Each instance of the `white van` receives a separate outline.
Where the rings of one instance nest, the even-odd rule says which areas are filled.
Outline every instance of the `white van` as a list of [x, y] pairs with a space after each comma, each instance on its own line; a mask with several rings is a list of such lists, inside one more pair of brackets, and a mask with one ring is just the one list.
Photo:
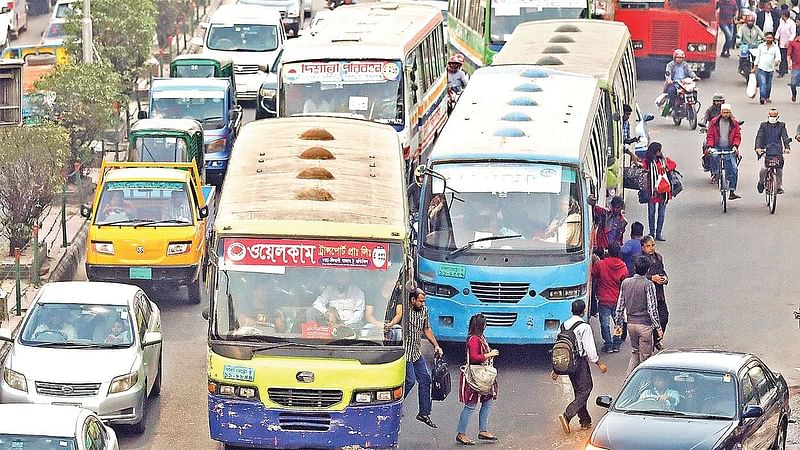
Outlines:
[[237, 100], [256, 100], [258, 90], [283, 47], [286, 37], [279, 10], [256, 5], [236, 4], [234, 5], [222, 5], [212, 16], [207, 26], [202, 53], [211, 56], [225, 56], [232, 59], [236, 76], [236, 84]]
[[[1, 0], [0, 5], [2, 5], [2, 14], [7, 15], [8, 36], [12, 39], [16, 39], [20, 34], [28, 28], [28, 5], [27, 0]], [[2, 23], [6, 23], [5, 19]]]

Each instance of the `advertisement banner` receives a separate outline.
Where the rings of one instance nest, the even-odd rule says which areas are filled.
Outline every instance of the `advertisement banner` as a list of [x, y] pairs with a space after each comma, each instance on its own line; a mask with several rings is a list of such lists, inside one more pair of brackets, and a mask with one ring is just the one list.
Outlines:
[[388, 243], [322, 240], [295, 240], [240, 238], [230, 238], [224, 240], [224, 264], [233, 266], [324, 267], [376, 270], [384, 270], [388, 269], [389, 249]]
[[400, 66], [398, 62], [386, 61], [356, 60], [358, 61], [321, 61], [294, 63], [288, 63], [283, 66], [283, 81], [291, 84], [297, 83], [302, 84], [317, 82], [324, 83], [356, 83], [392, 81], [397, 80], [400, 75]]

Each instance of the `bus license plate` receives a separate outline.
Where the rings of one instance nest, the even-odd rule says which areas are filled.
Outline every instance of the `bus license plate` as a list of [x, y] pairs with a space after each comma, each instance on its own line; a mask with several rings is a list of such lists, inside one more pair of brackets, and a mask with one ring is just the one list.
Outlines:
[[254, 382], [254, 369], [249, 367], [230, 365], [224, 365], [223, 372], [223, 378], [225, 379], [241, 381], [245, 381]]
[[141, 279], [148, 280], [152, 279], [152, 268], [134, 267], [130, 267], [129, 270], [129, 275], [131, 279]]

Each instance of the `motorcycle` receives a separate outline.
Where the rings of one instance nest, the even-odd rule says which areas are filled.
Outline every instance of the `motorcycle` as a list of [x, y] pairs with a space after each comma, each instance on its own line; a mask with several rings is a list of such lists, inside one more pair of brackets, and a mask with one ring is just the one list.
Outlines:
[[754, 53], [756, 49], [751, 48], [748, 44], [744, 43], [740, 45], [740, 51], [738, 71], [740, 75], [744, 78], [745, 82], [747, 82], [750, 74], [754, 65], [755, 59], [755, 55]]
[[675, 126], [679, 126], [684, 118], [688, 121], [691, 130], [697, 129], [698, 119], [697, 115], [701, 105], [698, 99], [698, 93], [694, 79], [687, 77], [682, 80], [676, 81], [677, 91], [677, 97], [674, 105], [670, 105], [672, 119]]

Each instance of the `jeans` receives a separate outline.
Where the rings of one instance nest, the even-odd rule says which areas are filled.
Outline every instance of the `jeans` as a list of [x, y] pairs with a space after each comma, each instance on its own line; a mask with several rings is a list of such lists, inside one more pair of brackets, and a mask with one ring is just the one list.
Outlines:
[[[713, 159], [714, 173], [718, 174], [720, 169], [719, 158], [725, 158], [725, 173], [728, 183], [729, 191], [735, 191], [738, 184], [738, 167], [735, 153], [724, 155], [715, 155]], [[718, 151], [730, 151], [732, 148], [720, 148], [715, 149]]]
[[[776, 168], [776, 182], [777, 186], [774, 187], [777, 189], [782, 189], [783, 168]], [[766, 176], [768, 168], [762, 167], [759, 174], [759, 183], [763, 185], [765, 184]]]
[[612, 336], [610, 322], [615, 314], [616, 306], [599, 304], [599, 314], [601, 334], [606, 350], [611, 349], [619, 349], [622, 343], [621, 336]]
[[568, 422], [577, 414], [581, 425], [587, 426], [591, 424], [591, 417], [588, 412], [587, 407], [587, 403], [593, 388], [593, 383], [588, 360], [586, 357], [580, 357], [576, 363], [576, 369], [569, 377], [574, 393], [574, 400], [567, 406], [564, 414]]
[[789, 72], [788, 71], [787, 48], [780, 48], [781, 58], [782, 58], [779, 67], [778, 72], [780, 75], [784, 75]]
[[[648, 218], [650, 235], [654, 237], [661, 236], [663, 227], [666, 205], [666, 201], [662, 201], [658, 203], [648, 203]], [[658, 215], [656, 222], [656, 211]]]
[[727, 54], [733, 46], [734, 38], [735, 24], [731, 23], [721, 23], [719, 26], [725, 37], [725, 41], [722, 52]]
[[[488, 432], [489, 414], [493, 403], [493, 399], [489, 399], [481, 404], [479, 415], [479, 433]], [[466, 433], [471, 416], [476, 408], [477, 404], [465, 404], [460, 416], [457, 428], [457, 433]]]
[[759, 89], [760, 94], [759, 96], [761, 100], [770, 98], [772, 83], [773, 72], [769, 72], [759, 69], [758, 68], [756, 73]]
[[639, 324], [629, 323], [628, 327], [632, 353], [628, 367], [628, 375], [642, 362], [643, 362], [652, 355], [654, 351], [653, 330], [653, 326]]
[[793, 97], [796, 97], [797, 93], [797, 86], [800, 86], [800, 69], [792, 69], [791, 74], [790, 87], [792, 94]]
[[677, 98], [677, 92], [678, 88], [676, 82], [668, 84], [665, 88], [664, 93], [665, 91], [668, 95], [669, 104], [671, 108], [674, 108], [675, 102]]
[[422, 416], [430, 416], [432, 407], [431, 392], [431, 387], [432, 379], [424, 357], [420, 356], [415, 362], [407, 361], [406, 370], [405, 388], [404, 398], [408, 396], [415, 383], [419, 383], [418, 391], [419, 405], [419, 410], [418, 414]]

